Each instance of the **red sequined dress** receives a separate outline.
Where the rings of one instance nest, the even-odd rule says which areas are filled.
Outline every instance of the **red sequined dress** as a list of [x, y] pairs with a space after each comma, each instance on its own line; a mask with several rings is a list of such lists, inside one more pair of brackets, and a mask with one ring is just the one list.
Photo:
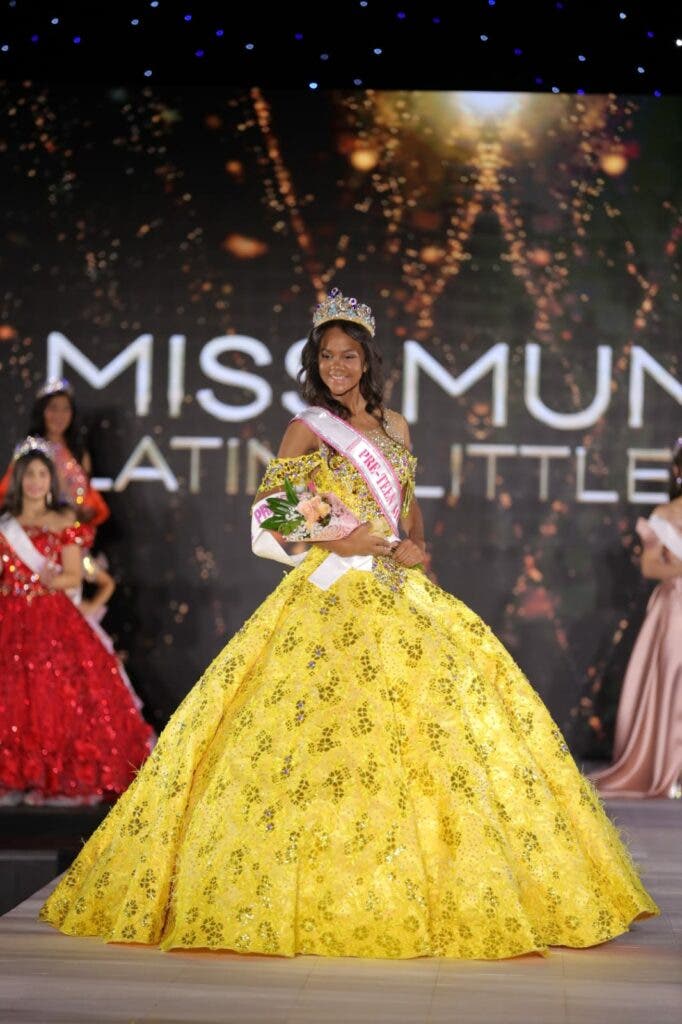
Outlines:
[[[141, 715], [120, 673], [116, 657], [106, 649], [64, 591], [46, 591], [37, 575], [24, 563], [0, 532], [0, 798], [21, 794], [32, 802], [95, 802], [101, 799], [113, 799], [125, 790], [150, 752], [154, 732]], [[86, 547], [92, 543], [92, 528], [78, 524], [59, 532], [34, 527], [24, 528], [35, 548], [50, 562], [60, 562], [62, 547], [76, 543]]]

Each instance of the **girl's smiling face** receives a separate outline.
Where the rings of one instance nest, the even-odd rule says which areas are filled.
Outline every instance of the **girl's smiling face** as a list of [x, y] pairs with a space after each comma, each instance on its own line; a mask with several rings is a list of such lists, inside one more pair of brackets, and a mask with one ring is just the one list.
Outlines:
[[321, 379], [335, 399], [339, 400], [358, 387], [363, 373], [366, 367], [363, 347], [359, 342], [349, 336], [339, 327], [335, 325], [326, 331], [320, 343], [318, 355], [318, 366]]
[[51, 483], [51, 476], [50, 471], [46, 465], [39, 459], [34, 459], [25, 468], [22, 480], [22, 498], [32, 500], [45, 499], [50, 489]]

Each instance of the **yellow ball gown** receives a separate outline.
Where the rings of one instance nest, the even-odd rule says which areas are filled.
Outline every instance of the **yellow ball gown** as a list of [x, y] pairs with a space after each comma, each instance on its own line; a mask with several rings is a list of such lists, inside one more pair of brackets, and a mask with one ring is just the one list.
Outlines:
[[[547, 709], [504, 647], [473, 611], [429, 581], [421, 569], [402, 569], [389, 558], [375, 558], [372, 572], [350, 570], [325, 592], [307, 581], [327, 553], [315, 547], [301, 565], [290, 572], [222, 650], [174, 713], [147, 761], [40, 910], [42, 920], [71, 935], [98, 935], [107, 941], [158, 944], [163, 948], [207, 948], [286, 956], [301, 954], [387, 958], [436, 957], [493, 959], [546, 951], [551, 944], [583, 948], [617, 937], [633, 920], [660, 913], [592, 785], [580, 772]], [[318, 453], [269, 463], [260, 492], [282, 484], [286, 475], [298, 484], [314, 477], [319, 490], [332, 489], [361, 519], [379, 518], [379, 509], [363, 478], [347, 459], [323, 445]], [[402, 484], [405, 511], [413, 494], [415, 459], [403, 446], [383, 435], [373, 439], [392, 462]]]

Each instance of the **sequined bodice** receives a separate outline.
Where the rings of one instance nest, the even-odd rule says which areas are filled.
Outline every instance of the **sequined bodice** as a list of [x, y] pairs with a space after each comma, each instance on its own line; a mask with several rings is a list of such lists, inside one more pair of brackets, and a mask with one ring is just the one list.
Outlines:
[[[362, 521], [375, 523], [377, 529], [390, 533], [391, 529], [369, 485], [362, 474], [347, 457], [323, 443], [317, 451], [298, 457], [272, 459], [267, 467], [256, 498], [283, 485], [286, 478], [296, 486], [313, 480], [319, 492], [331, 491]], [[401, 515], [405, 516], [408, 512], [414, 495], [416, 459], [402, 443], [377, 429], [364, 435], [390, 462], [401, 486]], [[404, 583], [406, 570], [390, 557], [377, 556], [373, 560], [373, 575], [392, 591], [399, 591]], [[320, 546], [308, 553], [307, 564], [315, 565], [326, 557], [326, 551]]]
[[[283, 484], [286, 476], [295, 484], [301, 484], [313, 479], [320, 490], [332, 490], [362, 521], [381, 517], [382, 512], [366, 480], [349, 459], [323, 442], [318, 451], [298, 457], [271, 460], [267, 467], [259, 489], [258, 495]], [[417, 460], [402, 443], [378, 429], [364, 435], [390, 462], [401, 485], [402, 497], [402, 515], [407, 513], [413, 496]]]
[[[4, 537], [0, 535], [0, 596], [10, 595], [32, 597], [49, 593], [40, 582], [38, 574], [34, 573], [20, 558]], [[37, 527], [23, 527], [26, 533], [37, 550], [50, 562], [59, 563], [62, 546], [60, 533]]]
[[[31, 598], [51, 593], [41, 583], [38, 574], [34, 573], [20, 558], [17, 553], [2, 534], [0, 534], [0, 597], [10, 595]], [[56, 531], [37, 526], [25, 526], [24, 530], [31, 542], [48, 563], [60, 564], [62, 549], [69, 544], [87, 545], [92, 533], [90, 527], [77, 523], [61, 531]]]

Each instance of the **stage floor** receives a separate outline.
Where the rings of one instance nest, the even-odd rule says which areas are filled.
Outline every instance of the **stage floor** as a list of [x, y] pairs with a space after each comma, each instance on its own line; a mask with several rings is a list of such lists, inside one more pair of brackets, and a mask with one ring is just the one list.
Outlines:
[[303, 957], [292, 960], [216, 953], [160, 952], [155, 949], [102, 944], [99, 940], [67, 937], [36, 921], [38, 909], [54, 881], [0, 919], [0, 1023], [5, 1024], [209, 1024], [461, 1024], [470, 1022], [518, 1024], [681, 1024], [682, 991], [682, 801], [610, 801], [607, 806], [643, 872], [645, 883], [663, 910], [661, 917], [636, 923], [630, 932], [611, 942], [588, 950], [553, 949], [548, 959], [537, 956], [496, 962], [439, 960], [364, 960]]

